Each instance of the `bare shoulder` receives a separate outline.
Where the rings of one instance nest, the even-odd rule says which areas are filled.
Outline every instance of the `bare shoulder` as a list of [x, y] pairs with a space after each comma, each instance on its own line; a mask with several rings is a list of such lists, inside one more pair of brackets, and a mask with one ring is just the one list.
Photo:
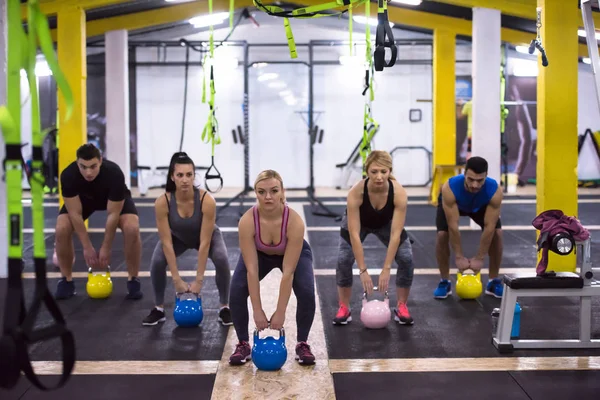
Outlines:
[[496, 207], [500, 207], [502, 203], [503, 199], [503, 192], [502, 187], [503, 186], [499, 185], [495, 193], [491, 199], [490, 202], [491, 205]]
[[200, 195], [201, 199], [203, 196], [203, 209], [207, 209], [204, 207], [216, 208], [216, 202], [213, 196], [207, 191], [202, 189], [198, 189], [200, 190]]
[[170, 195], [167, 193], [164, 194], [159, 196], [158, 196], [155, 201], [155, 209], [161, 211], [163, 211], [167, 209], [167, 200], [166, 196]]
[[395, 205], [399, 206], [402, 205], [406, 205], [407, 201], [407, 192], [405, 188], [396, 180], [391, 180], [394, 191], [394, 201]]
[[362, 179], [352, 186], [352, 187], [349, 191], [347, 196], [347, 200], [348, 206], [361, 206], [364, 193], [364, 189], [365, 179]]
[[288, 207], [289, 211], [287, 230], [288, 236], [296, 234], [300, 235], [304, 234], [305, 227], [305, 223], [303, 219], [299, 213], [293, 209]]
[[245, 212], [240, 219], [238, 226], [239, 234], [254, 234], [254, 222], [253, 209], [251, 208]]
[[442, 196], [442, 199], [443, 203], [449, 206], [453, 205], [456, 201], [454, 194], [451, 189], [449, 184], [448, 181], [443, 184], [441, 192]]

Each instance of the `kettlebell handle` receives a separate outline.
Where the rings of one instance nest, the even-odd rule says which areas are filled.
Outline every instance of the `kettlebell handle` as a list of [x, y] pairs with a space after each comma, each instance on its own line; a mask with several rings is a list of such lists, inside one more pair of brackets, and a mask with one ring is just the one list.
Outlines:
[[[285, 338], [285, 332], [284, 328], [280, 328], [282, 329], [279, 329], [280, 337], [281, 338]], [[254, 334], [254, 338], [257, 339], [258, 339], [259, 333], [258, 329], [256, 328], [255, 327]]]
[[[92, 268], [90, 267], [88, 267], [88, 274], [92, 274], [93, 272]], [[110, 277], [110, 266], [107, 266], [106, 271], [109, 275]]]
[[[363, 299], [367, 299], [367, 293], [365, 290], [363, 293]], [[387, 299], [389, 299], [388, 291], [386, 290], [384, 295], [385, 295], [386, 300]], [[378, 287], [376, 286], [374, 286], [373, 290], [374, 292], [378, 290]]]

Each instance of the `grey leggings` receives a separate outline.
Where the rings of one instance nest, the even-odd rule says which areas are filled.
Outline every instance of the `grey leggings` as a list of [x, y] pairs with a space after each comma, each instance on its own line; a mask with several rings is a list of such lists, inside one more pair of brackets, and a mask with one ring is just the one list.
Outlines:
[[[408, 237], [398, 248], [396, 252], [395, 259], [397, 266], [397, 270], [395, 283], [398, 288], [408, 288], [412, 285], [414, 269], [411, 240]], [[339, 241], [338, 261], [336, 272], [336, 282], [339, 287], [351, 287], [353, 283], [353, 279], [352, 268], [355, 261], [355, 257], [349, 239], [345, 239], [342, 234]], [[374, 234], [386, 247], [386, 251], [389, 244], [391, 231], [391, 220], [390, 223], [379, 229], [369, 229], [361, 226], [360, 238], [362, 244], [368, 234]], [[347, 232], [348, 228], [347, 218], [345, 214], [342, 221], [342, 232]]]
[[[228, 302], [230, 281], [231, 275], [227, 251], [220, 229], [215, 226], [213, 233], [209, 250], [208, 258], [212, 260], [215, 266], [216, 284], [219, 292], [220, 304], [227, 304]], [[151, 261], [151, 276], [155, 297], [155, 304], [158, 305], [164, 304], [164, 294], [166, 286], [167, 270], [168, 264], [162, 248], [162, 244], [159, 240], [154, 249]], [[178, 239], [172, 235], [173, 249], [177, 258], [186, 251], [191, 249]]]

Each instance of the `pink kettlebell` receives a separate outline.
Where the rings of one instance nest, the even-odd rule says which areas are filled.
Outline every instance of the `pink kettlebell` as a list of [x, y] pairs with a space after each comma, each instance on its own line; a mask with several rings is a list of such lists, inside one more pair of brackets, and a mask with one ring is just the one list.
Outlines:
[[[367, 293], [364, 292], [360, 317], [365, 327], [372, 329], [381, 329], [386, 327], [391, 318], [391, 311], [389, 305], [389, 298], [386, 290], [384, 302], [376, 299], [367, 302]], [[375, 292], [378, 288], [374, 288]]]

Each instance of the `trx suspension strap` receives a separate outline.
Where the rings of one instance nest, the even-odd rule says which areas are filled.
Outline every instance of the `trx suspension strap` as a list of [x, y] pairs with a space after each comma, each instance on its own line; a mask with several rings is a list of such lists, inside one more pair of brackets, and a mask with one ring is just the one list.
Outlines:
[[537, 15], [537, 23], [536, 21], [537, 34], [536, 39], [532, 40], [529, 47], [529, 54], [533, 54], [536, 48], [540, 52], [542, 59], [542, 65], [547, 68], [548, 64], [548, 61], [544, 47], [542, 45], [541, 35], [540, 31], [542, 26], [541, 19], [542, 7], [536, 7]]
[[[210, 29], [210, 40], [209, 44], [210, 52], [209, 60], [210, 68], [209, 77], [210, 81], [209, 86], [210, 93], [209, 106], [209, 113], [207, 122], [202, 133], [202, 139], [204, 143], [211, 142], [211, 164], [205, 175], [205, 188], [212, 193], [220, 191], [223, 186], [223, 180], [220, 173], [214, 163], [215, 145], [221, 144], [221, 139], [218, 133], [218, 123], [216, 118], [215, 101], [214, 66], [214, 30], [211, 22]], [[202, 102], [206, 104], [206, 70], [207, 60], [206, 56], [203, 65], [204, 70], [203, 91]], [[217, 178], [220, 182], [219, 188], [215, 190], [211, 190], [208, 186], [208, 180]], [[209, 8], [209, 15], [212, 15], [213, 0], [208, 0]], [[213, 167], [216, 172], [211, 174]]]
[[501, 125], [500, 129], [501, 137], [501, 150], [502, 164], [504, 172], [504, 190], [506, 193], [508, 186], [508, 146], [505, 131], [505, 122], [509, 114], [509, 110], [504, 104], [506, 100], [505, 97], [507, 80], [506, 71], [506, 46], [502, 46], [501, 55], [501, 77], [500, 96], [501, 118]]
[[[376, 34], [376, 47], [374, 56], [375, 70], [378, 71], [383, 71], [384, 67], [391, 67], [395, 65], [397, 54], [397, 46], [395, 45], [395, 41], [392, 29], [389, 24], [387, 5], [389, 0], [378, 0], [378, 22]], [[391, 52], [391, 57], [389, 63], [385, 59], [385, 48], [390, 48]]]
[[363, 129], [363, 139], [359, 151], [362, 161], [363, 178], [367, 177], [365, 168], [366, 160], [371, 150], [371, 142], [373, 137], [379, 128], [378, 123], [372, 118], [372, 103], [374, 100], [374, 90], [373, 86], [374, 80], [374, 69], [372, 53], [370, 25], [369, 26], [370, 8], [368, 2], [365, 7], [366, 25], [366, 47], [365, 58], [367, 67], [365, 70], [365, 87], [361, 95], [365, 96], [369, 92], [365, 102], [364, 110]]
[[[284, 26], [291, 58], [293, 59], [297, 58], [297, 54], [296, 47], [290, 23], [288, 18], [313, 18], [328, 17], [337, 15], [341, 15], [348, 11], [350, 6], [355, 7], [369, 1], [367, 0], [334, 0], [323, 4], [286, 10], [278, 6], [270, 5], [264, 5], [262, 0], [253, 0], [254, 5], [259, 9], [272, 16], [280, 17], [284, 18]], [[343, 10], [332, 11], [343, 7]]]
[[[7, 0], [8, 46], [7, 90], [8, 107], [0, 106], [0, 124], [6, 145], [6, 157], [4, 163], [8, 203], [8, 284], [5, 307], [3, 331], [0, 340], [0, 387], [10, 389], [17, 384], [22, 371], [33, 385], [42, 391], [62, 387], [70, 377], [75, 363], [75, 342], [73, 334], [67, 329], [65, 320], [47, 286], [46, 275], [46, 252], [43, 232], [44, 228], [42, 161], [42, 144], [44, 135], [41, 131], [37, 85], [35, 74], [36, 53], [38, 42], [68, 106], [67, 120], [72, 112], [73, 98], [67, 82], [58, 65], [46, 17], [40, 10], [37, 0], [28, 0], [27, 36], [21, 26], [21, 5], [19, 0]], [[23, 209], [21, 204], [22, 188], [22, 173], [20, 144], [21, 138], [20, 72], [23, 67], [27, 73], [32, 106], [33, 178], [31, 182], [33, 227], [34, 231], [34, 257], [36, 284], [30, 309], [26, 309], [21, 276], [23, 267], [22, 246]], [[32, 344], [55, 338], [61, 338], [63, 350], [63, 373], [58, 383], [51, 387], [41, 383], [33, 370], [27, 348]], [[43, 303], [55, 321], [52, 325], [41, 328], [33, 328]]]

